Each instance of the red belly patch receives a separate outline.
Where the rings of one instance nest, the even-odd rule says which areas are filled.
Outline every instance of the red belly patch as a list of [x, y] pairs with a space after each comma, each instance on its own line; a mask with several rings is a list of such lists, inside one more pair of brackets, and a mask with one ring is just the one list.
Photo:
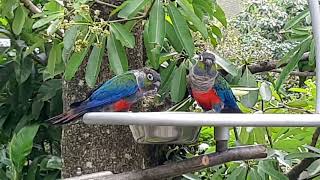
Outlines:
[[130, 108], [131, 104], [127, 101], [123, 100], [120, 100], [113, 104], [114, 111], [118, 112], [123, 111], [128, 111]]
[[207, 111], [212, 109], [213, 105], [222, 103], [220, 98], [217, 94], [213, 89], [210, 89], [210, 90], [206, 92], [202, 91], [196, 91], [192, 90], [192, 95], [193, 97], [202, 108]]

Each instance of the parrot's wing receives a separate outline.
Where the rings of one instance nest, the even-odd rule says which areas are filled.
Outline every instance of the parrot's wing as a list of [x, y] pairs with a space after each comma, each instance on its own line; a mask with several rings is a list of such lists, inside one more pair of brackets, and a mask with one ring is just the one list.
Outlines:
[[239, 108], [236, 102], [236, 99], [227, 81], [220, 75], [218, 75], [215, 82], [213, 87], [216, 91], [218, 95], [219, 96], [226, 107], [225, 108], [239, 109]]
[[138, 85], [135, 77], [134, 74], [130, 73], [126, 73], [126, 74], [119, 75], [113, 78], [106, 82], [102, 85], [87, 98], [84, 104], [90, 108], [91, 108], [108, 104], [112, 104], [112, 103], [124, 98], [130, 96], [134, 94], [138, 91]]

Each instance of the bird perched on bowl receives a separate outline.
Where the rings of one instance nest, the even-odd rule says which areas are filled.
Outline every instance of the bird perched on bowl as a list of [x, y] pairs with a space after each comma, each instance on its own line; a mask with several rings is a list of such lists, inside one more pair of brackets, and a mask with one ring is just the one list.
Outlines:
[[100, 111], [119, 112], [124, 111], [128, 111], [132, 105], [141, 99], [146, 96], [155, 96], [160, 86], [160, 75], [154, 70], [145, 67], [137, 70], [132, 70], [120, 75], [118, 75], [109, 80], [104, 83], [87, 95], [87, 98], [81, 101], [74, 103], [70, 105], [70, 110], [64, 113], [48, 119], [49, 122], [53, 124], [63, 124], [71, 122], [77, 119], [83, 115], [88, 112]]

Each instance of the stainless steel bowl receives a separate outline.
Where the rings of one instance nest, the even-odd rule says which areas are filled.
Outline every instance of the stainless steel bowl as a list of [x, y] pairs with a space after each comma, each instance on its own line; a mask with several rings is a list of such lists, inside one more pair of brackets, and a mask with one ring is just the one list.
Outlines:
[[132, 134], [134, 138], [137, 143], [148, 144], [190, 144], [195, 143], [198, 139], [201, 128], [202, 127], [194, 126], [157, 126], [135, 125], [130, 125], [130, 127]]

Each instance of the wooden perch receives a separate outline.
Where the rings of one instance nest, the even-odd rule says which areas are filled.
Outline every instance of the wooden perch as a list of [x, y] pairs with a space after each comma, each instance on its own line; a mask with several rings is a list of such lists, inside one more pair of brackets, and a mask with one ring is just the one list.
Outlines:
[[[115, 180], [113, 179], [122, 180], [134, 180], [157, 179], [163, 179], [171, 177], [175, 177], [187, 173], [192, 172], [209, 167], [226, 163], [231, 161], [246, 160], [252, 159], [263, 158], [267, 157], [266, 148], [264, 145], [257, 145], [253, 146], [246, 146], [229, 149], [226, 151], [218, 153], [213, 153], [199, 156], [177, 162], [167, 164], [148, 169], [143, 170], [139, 170], [128, 172], [126, 172], [114, 175], [106, 175], [98, 177], [93, 178], [88, 175], [84, 175], [88, 177], [87, 179], [102, 180], [102, 179], [107, 180]], [[81, 180], [86, 180], [80, 177], [79, 177]]]

